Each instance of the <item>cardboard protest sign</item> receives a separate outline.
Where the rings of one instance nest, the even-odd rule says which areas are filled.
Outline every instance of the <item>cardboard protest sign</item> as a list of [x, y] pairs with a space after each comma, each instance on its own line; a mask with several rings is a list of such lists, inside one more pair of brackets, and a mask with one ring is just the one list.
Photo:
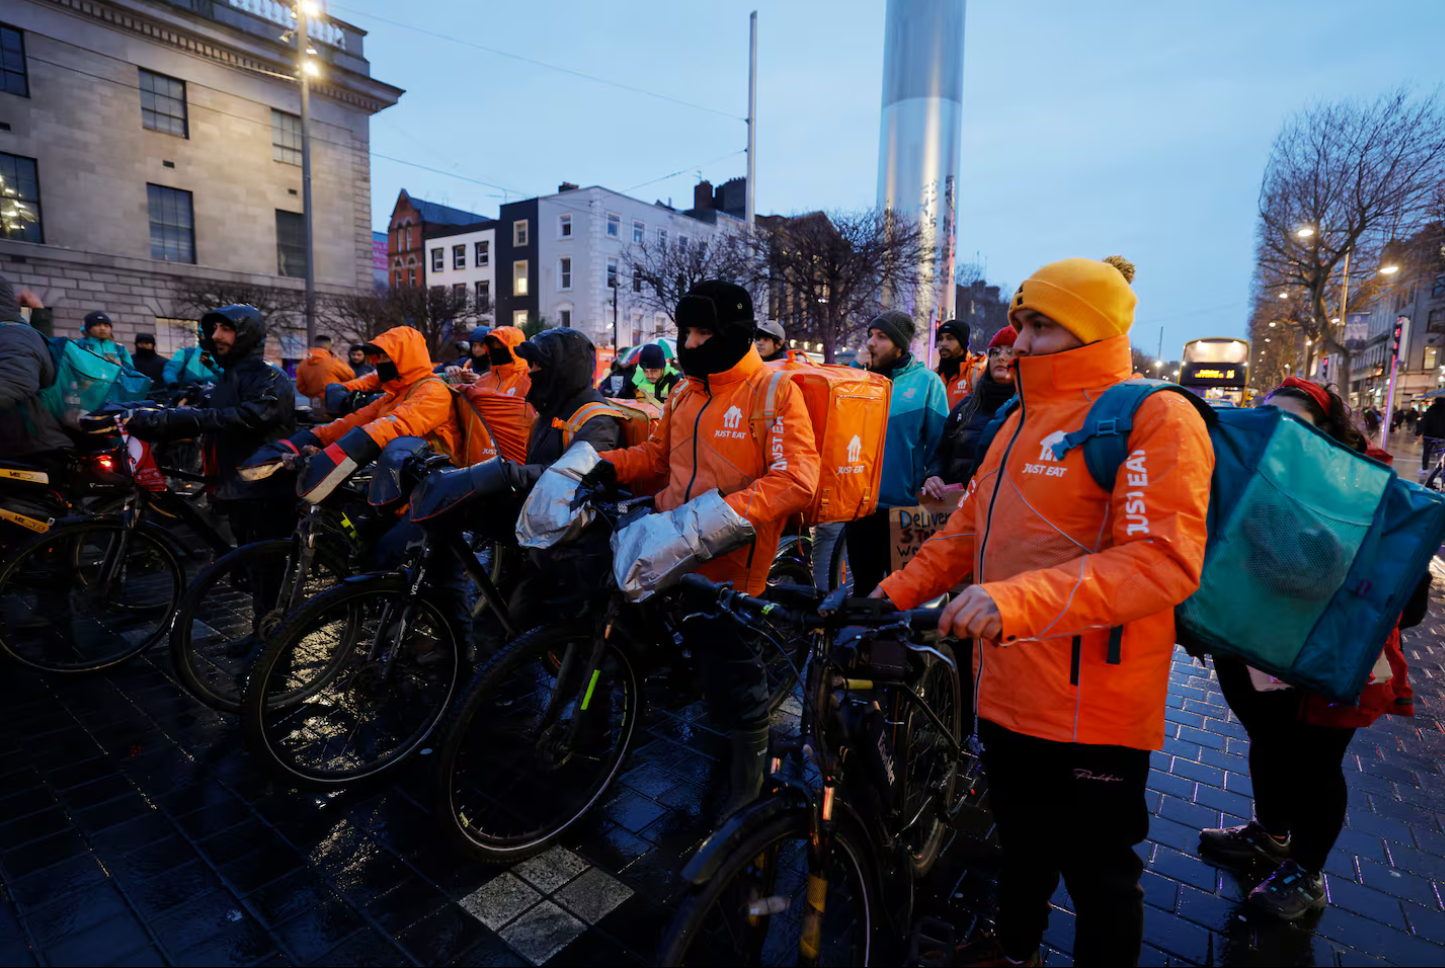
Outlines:
[[927, 500], [913, 507], [893, 508], [888, 510], [890, 530], [890, 561], [892, 570], [899, 570], [908, 563], [926, 540], [943, 527], [951, 514], [955, 511], [963, 495], [961, 489], [944, 500], [936, 502]]

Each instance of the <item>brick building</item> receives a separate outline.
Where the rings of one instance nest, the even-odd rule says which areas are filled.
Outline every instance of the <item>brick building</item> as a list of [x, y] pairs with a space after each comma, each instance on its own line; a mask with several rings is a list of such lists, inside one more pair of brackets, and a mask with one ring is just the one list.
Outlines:
[[[280, 39], [292, 23], [286, 4], [239, 0], [7, 0], [0, 12], [0, 177], [31, 217], [0, 221], [0, 274], [34, 290], [55, 310], [57, 334], [76, 335], [85, 313], [102, 308], [115, 320], [118, 340], [152, 329], [167, 354], [193, 335], [185, 294], [204, 289], [260, 287], [299, 305], [306, 259], [301, 208], [300, 127], [294, 46]], [[320, 295], [370, 291], [374, 284], [370, 201], [369, 116], [396, 103], [403, 91], [370, 77], [361, 30], [339, 20], [314, 21], [311, 38], [322, 73], [311, 83], [315, 270]], [[303, 326], [299, 312], [284, 315], [275, 331]]]
[[391, 268], [391, 285], [396, 286], [428, 286], [426, 253], [428, 236], [440, 235], [448, 227], [468, 226], [488, 221], [484, 216], [413, 197], [403, 188], [394, 206], [388, 229], [387, 250]]

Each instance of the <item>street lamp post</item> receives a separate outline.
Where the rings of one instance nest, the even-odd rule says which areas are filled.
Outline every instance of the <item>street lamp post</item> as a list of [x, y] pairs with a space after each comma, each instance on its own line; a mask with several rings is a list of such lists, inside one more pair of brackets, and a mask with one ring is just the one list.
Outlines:
[[301, 90], [301, 140], [303, 191], [303, 215], [306, 255], [305, 278], [305, 314], [307, 347], [316, 345], [316, 307], [310, 129], [310, 77], [319, 70], [310, 56], [312, 52], [309, 43], [308, 34], [309, 18], [320, 13], [312, 0], [299, 0], [295, 12], [298, 23], [299, 70]]
[[609, 284], [612, 289], [612, 318], [614, 359], [620, 358], [620, 352], [618, 330], [618, 298], [617, 294], [618, 290], [617, 280], [615, 276], [610, 280]]

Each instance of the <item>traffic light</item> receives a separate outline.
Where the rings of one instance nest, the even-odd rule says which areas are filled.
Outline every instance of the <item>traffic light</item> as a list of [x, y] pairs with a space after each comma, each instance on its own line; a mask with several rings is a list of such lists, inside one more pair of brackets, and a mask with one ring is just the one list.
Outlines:
[[1391, 359], [1398, 358], [1399, 354], [1403, 328], [1409, 317], [1401, 316], [1397, 316], [1397, 320], [1393, 332], [1391, 347]]

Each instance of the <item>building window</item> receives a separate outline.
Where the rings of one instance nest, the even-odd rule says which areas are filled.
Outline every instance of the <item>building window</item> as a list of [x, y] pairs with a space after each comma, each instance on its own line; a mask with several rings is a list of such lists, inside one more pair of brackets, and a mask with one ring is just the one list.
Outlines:
[[277, 242], [278, 274], [285, 277], [305, 278], [307, 265], [307, 254], [305, 240], [304, 215], [276, 209], [275, 216]]
[[513, 296], [528, 296], [528, 260], [520, 260], [513, 263]]
[[489, 265], [489, 241], [479, 241], [475, 243], [475, 250], [474, 255], [476, 268], [485, 267]]
[[528, 320], [528, 312], [525, 310], [515, 310], [513, 313], [513, 319], [512, 324], [519, 329], [525, 327]]
[[1424, 370], [1433, 370], [1438, 364], [1439, 348], [1430, 346], [1425, 348], [1424, 355]]
[[668, 241], [668, 233], [666, 229], [662, 228], [657, 228], [657, 238], [659, 246], [665, 248]]
[[147, 184], [151, 252], [152, 258], [166, 261], [196, 263], [192, 192], [151, 184]]
[[490, 306], [490, 282], [486, 280], [480, 280], [475, 282], [474, 289], [474, 295], [476, 307], [478, 311], [486, 311]]
[[620, 238], [620, 216], [612, 213], [607, 213], [606, 217], [607, 221], [606, 233], [609, 238]]
[[639, 244], [644, 241], [645, 231], [645, 225], [643, 221], [639, 220], [634, 220], [632, 224], [633, 242]]
[[272, 124], [273, 159], [280, 162], [298, 166], [302, 165], [302, 144], [301, 120], [299, 116], [280, 111], [273, 108], [271, 112]]
[[401, 270], [398, 269], [393, 272], [394, 278], [393, 285], [398, 288], [401, 288], [403, 275]]
[[632, 291], [639, 294], [642, 290], [642, 286], [644, 279], [644, 274], [640, 267], [634, 266], [632, 277]]
[[417, 273], [415, 268], [408, 268], [408, 285], [413, 288], [417, 286]]
[[522, 220], [517, 220], [513, 222], [513, 245], [517, 247], [528, 246], [529, 230], [529, 221], [524, 219]]
[[455, 304], [463, 307], [466, 303], [468, 295], [468, 287], [466, 283], [455, 283], [452, 287]]
[[559, 312], [559, 325], [563, 327], [571, 327], [571, 323], [572, 311], [569, 309], [561, 309]]
[[1435, 277], [1432, 288], [1432, 297], [1439, 297], [1445, 294], [1445, 274]]
[[443, 248], [432, 248], [431, 256], [432, 255], [431, 266], [432, 272], [439, 272], [444, 271], [444, 267], [445, 261]]
[[685, 253], [688, 247], [689, 241], [687, 236], [679, 233], [678, 242], [680, 250]]
[[559, 290], [570, 290], [572, 287], [572, 258], [562, 257], [559, 261], [558, 275], [559, 281]]
[[609, 288], [615, 288], [618, 284], [618, 263], [616, 259], [609, 259], [606, 264], [606, 283]]
[[140, 94], [144, 128], [188, 138], [187, 110], [185, 82], [140, 68]]
[[1428, 311], [1426, 332], [1437, 333], [1445, 332], [1445, 308], [1438, 308]]
[[568, 214], [559, 215], [558, 226], [558, 237], [563, 239], [572, 237], [572, 216]]
[[631, 314], [631, 329], [633, 333], [633, 346], [639, 341], [642, 330], [643, 312], [634, 310]]
[[0, 25], [0, 92], [7, 93], [28, 98], [28, 80], [24, 48], [23, 33], [15, 28]]
[[453, 245], [453, 268], [458, 270], [466, 268], [466, 245]]
[[40, 243], [44, 241], [42, 225], [37, 163], [35, 159], [0, 152], [0, 237], [13, 240]]

